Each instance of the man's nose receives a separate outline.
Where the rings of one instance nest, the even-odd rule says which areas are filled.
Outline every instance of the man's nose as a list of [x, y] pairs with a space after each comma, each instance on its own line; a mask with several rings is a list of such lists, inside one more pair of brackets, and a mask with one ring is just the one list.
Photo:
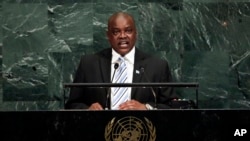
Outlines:
[[122, 31], [119, 37], [122, 38], [126, 38], [127, 36], [126, 32]]

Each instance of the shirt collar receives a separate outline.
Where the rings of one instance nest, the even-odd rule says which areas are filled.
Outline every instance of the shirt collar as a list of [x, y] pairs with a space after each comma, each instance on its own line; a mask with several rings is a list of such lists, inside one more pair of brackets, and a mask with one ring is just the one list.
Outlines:
[[[135, 50], [135, 46], [134, 46], [131, 51], [124, 56], [124, 59], [130, 63], [130, 64], [134, 64]], [[112, 47], [112, 64], [113, 64], [117, 61], [119, 57], [121, 57], [120, 53], [119, 55]]]

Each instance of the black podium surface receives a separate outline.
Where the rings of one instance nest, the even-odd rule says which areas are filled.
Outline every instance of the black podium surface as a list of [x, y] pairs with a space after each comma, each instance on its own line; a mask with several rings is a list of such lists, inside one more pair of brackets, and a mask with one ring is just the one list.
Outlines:
[[208, 110], [186, 109], [182, 109], [180, 110], [163, 110], [141, 111], [58, 111], [38, 111], [0, 112], [1, 132], [1, 140], [16, 141], [25, 141], [29, 140], [42, 141], [104, 141], [108, 140], [113, 141], [145, 141], [208, 141], [222, 141], [230, 139], [235, 141], [250, 140], [250, 110]]

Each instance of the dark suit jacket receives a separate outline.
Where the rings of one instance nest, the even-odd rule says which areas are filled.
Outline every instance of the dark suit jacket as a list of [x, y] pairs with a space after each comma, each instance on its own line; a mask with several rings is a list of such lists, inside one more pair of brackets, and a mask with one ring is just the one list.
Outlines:
[[[75, 76], [74, 83], [110, 83], [111, 73], [111, 60], [112, 54], [111, 47], [102, 51], [92, 55], [86, 55], [82, 57], [78, 68]], [[150, 82], [172, 82], [171, 73], [167, 61], [162, 60], [150, 55], [148, 55], [136, 49], [135, 52], [135, 57], [133, 75], [133, 82], [148, 82], [145, 76], [146, 72], [147, 77]], [[68, 109], [86, 109], [93, 103], [97, 102], [101, 104], [104, 109], [106, 104], [107, 98], [108, 88], [71, 88], [70, 95], [65, 107]], [[157, 108], [162, 109], [169, 108], [168, 104], [171, 99], [176, 98], [172, 88], [154, 88], [157, 96]], [[154, 97], [150, 88], [132, 88], [131, 95], [131, 99], [134, 99], [142, 103], [148, 103], [154, 107]], [[136, 70], [140, 70], [142, 66], [144, 69], [144, 75], [136, 73]]]

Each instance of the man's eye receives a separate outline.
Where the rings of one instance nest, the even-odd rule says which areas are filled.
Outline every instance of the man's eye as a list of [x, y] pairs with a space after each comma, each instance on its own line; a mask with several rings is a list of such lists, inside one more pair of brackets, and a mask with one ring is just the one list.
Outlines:
[[128, 29], [127, 28], [126, 33], [131, 33], [132, 31], [132, 29]]
[[119, 34], [119, 31], [116, 31], [116, 30], [112, 32], [114, 36], [115, 35]]

